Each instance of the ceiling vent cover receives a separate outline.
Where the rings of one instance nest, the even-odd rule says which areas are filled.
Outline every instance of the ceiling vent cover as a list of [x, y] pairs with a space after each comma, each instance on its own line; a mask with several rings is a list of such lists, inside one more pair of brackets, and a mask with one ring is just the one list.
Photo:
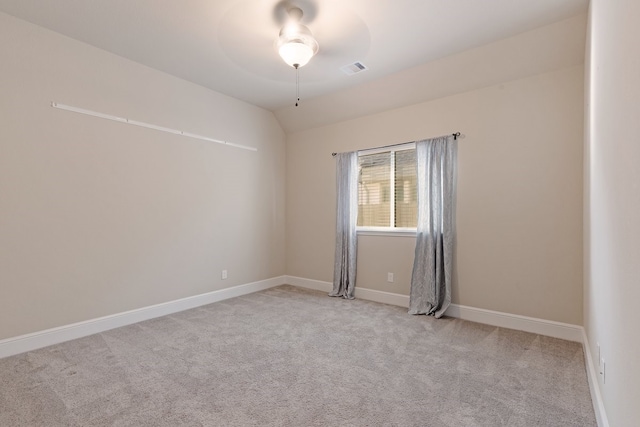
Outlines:
[[348, 75], [352, 75], [368, 70], [368, 67], [366, 66], [362, 63], [358, 61], [344, 66], [340, 68], [344, 73]]

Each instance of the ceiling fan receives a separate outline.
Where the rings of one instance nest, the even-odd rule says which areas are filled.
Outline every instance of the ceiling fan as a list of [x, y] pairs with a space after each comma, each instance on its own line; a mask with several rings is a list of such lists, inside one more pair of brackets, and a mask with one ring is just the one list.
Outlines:
[[291, 7], [287, 10], [288, 16], [287, 21], [280, 31], [277, 41], [277, 45], [278, 51], [285, 63], [297, 69], [302, 66], [306, 65], [313, 56], [318, 52], [319, 46], [308, 27], [302, 24], [303, 11], [297, 7]]
[[348, 1], [319, 0], [240, 0], [221, 17], [217, 30], [219, 45], [230, 60], [238, 66], [240, 72], [248, 72], [282, 87], [292, 82], [286, 68], [304, 68], [303, 74], [305, 83], [309, 84], [311, 94], [317, 89], [315, 84], [345, 78], [345, 71], [340, 70], [343, 66], [365, 59], [370, 47], [371, 37], [367, 25], [351, 8]]
[[299, 90], [299, 67], [306, 65], [313, 56], [318, 52], [319, 46], [308, 27], [301, 23], [303, 12], [300, 8], [294, 6], [287, 8], [287, 19], [279, 34], [276, 44], [279, 54], [286, 64], [296, 69], [296, 101], [295, 106], [297, 107], [300, 101]]

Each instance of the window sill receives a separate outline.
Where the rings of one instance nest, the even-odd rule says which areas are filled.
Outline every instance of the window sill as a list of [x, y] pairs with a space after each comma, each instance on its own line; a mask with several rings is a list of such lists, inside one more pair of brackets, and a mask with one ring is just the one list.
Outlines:
[[365, 228], [359, 228], [356, 230], [358, 236], [374, 236], [397, 237], [411, 237], [415, 238], [417, 232], [416, 229], [387, 229]]

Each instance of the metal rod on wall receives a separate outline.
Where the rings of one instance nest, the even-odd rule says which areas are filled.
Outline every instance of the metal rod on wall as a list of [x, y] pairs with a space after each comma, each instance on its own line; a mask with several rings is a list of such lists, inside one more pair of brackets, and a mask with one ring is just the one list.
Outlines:
[[257, 148], [229, 142], [187, 132], [155, 125], [130, 119], [119, 117], [85, 109], [52, 102], [51, 106], [62, 110], [69, 111], [91, 116], [119, 122], [169, 133], [221, 144], [237, 148], [253, 151], [257, 151]]
[[[378, 147], [373, 147], [366, 150], [371, 150], [387, 148], [408, 144], [412, 143], [410, 142], [408, 143], [404, 142], [406, 143], [400, 143], [387, 145]], [[455, 141], [459, 138], [461, 139], [465, 137], [465, 135], [460, 133], [461, 132], [456, 132], [451, 134], [454, 138]], [[338, 153], [334, 152], [330, 154], [335, 157]], [[413, 141], [411, 142], [416, 142], [417, 141]]]

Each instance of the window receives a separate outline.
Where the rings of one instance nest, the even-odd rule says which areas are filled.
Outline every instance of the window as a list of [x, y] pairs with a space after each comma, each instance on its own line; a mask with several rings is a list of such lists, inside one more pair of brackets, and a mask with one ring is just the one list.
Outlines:
[[415, 229], [417, 224], [416, 153], [414, 146], [410, 145], [382, 151], [361, 153], [358, 157], [358, 215], [357, 226], [361, 229], [367, 229], [385, 231], [408, 229]]

